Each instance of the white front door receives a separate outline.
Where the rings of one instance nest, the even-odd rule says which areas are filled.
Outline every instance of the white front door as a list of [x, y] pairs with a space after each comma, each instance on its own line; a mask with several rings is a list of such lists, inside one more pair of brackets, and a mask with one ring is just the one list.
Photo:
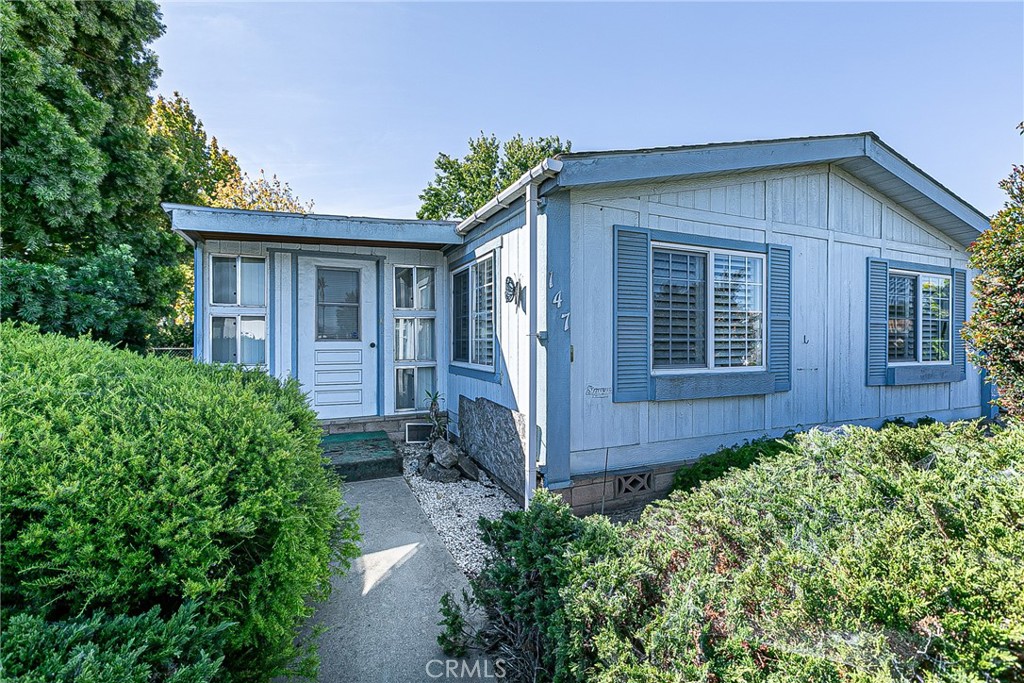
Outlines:
[[377, 414], [378, 330], [376, 264], [369, 261], [300, 257], [298, 272], [298, 375], [304, 391], [309, 393], [312, 405], [321, 419], [368, 416]]

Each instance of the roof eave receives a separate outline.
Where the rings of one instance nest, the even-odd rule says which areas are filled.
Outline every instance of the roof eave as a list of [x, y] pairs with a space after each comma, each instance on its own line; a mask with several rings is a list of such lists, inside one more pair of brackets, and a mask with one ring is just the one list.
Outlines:
[[430, 221], [256, 211], [203, 207], [168, 203], [161, 206], [171, 217], [172, 229], [191, 244], [198, 234], [215, 233], [231, 240], [232, 236], [284, 241], [291, 239], [304, 240], [345, 240], [377, 243], [419, 244], [431, 248], [462, 243], [462, 237], [455, 232], [455, 223], [450, 221]]

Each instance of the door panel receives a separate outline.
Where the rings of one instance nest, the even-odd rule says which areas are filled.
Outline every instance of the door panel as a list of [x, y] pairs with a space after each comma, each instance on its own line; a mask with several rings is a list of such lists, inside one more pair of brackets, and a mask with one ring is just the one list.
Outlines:
[[376, 265], [365, 261], [306, 257], [299, 257], [298, 326], [298, 371], [303, 390], [309, 393], [312, 406], [323, 419], [377, 415], [377, 387], [378, 331]]

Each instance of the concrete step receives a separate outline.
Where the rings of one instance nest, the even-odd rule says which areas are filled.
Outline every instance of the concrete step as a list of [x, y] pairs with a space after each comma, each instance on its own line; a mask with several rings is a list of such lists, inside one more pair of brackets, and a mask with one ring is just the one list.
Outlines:
[[325, 456], [330, 460], [331, 467], [347, 481], [358, 481], [396, 476], [402, 474], [402, 458], [388, 434], [383, 431], [335, 434], [324, 436], [321, 443]]

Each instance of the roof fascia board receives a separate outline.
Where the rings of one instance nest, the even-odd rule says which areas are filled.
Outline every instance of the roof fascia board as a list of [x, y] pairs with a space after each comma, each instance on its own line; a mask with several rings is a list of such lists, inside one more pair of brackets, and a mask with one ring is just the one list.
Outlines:
[[868, 137], [865, 155], [884, 169], [898, 178], [961, 221], [976, 229], [979, 234], [989, 227], [989, 219], [907, 161], [879, 140]]
[[370, 242], [445, 245], [460, 244], [463, 240], [455, 231], [453, 222], [412, 221], [348, 217], [336, 217], [299, 214], [224, 210], [168, 204], [163, 207], [171, 216], [172, 228], [184, 237], [186, 233], [214, 232], [229, 235], [250, 235], [279, 238], [328, 239], [360, 240]]
[[823, 139], [786, 141], [714, 146], [660, 152], [620, 153], [563, 159], [563, 167], [556, 180], [559, 186], [568, 188], [607, 183], [632, 183], [666, 178], [726, 172], [740, 172], [765, 168], [825, 163], [862, 156], [866, 153], [867, 135], [858, 135]]

